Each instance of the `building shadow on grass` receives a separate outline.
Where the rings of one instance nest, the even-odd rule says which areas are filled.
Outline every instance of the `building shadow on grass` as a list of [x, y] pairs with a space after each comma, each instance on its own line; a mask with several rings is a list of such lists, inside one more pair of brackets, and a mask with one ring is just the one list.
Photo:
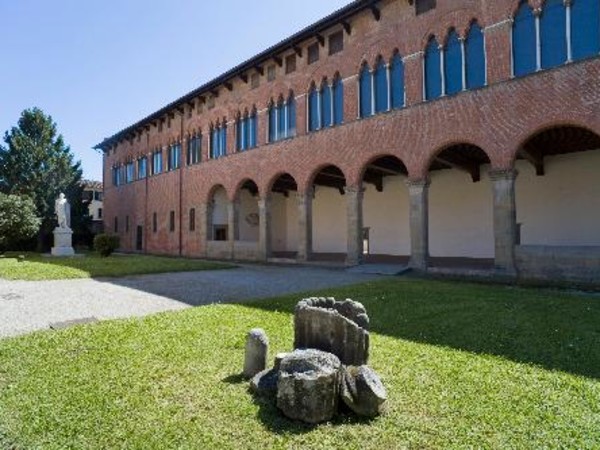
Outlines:
[[[371, 320], [371, 332], [413, 342], [447, 347], [479, 354], [496, 355], [516, 362], [537, 365], [549, 370], [556, 370], [600, 380], [600, 295], [494, 285], [486, 285], [425, 280], [399, 281], [391, 280], [335, 289], [337, 298], [352, 298], [365, 304]], [[298, 299], [297, 297], [243, 304], [248, 307], [274, 311], [288, 311], [291, 315]]]

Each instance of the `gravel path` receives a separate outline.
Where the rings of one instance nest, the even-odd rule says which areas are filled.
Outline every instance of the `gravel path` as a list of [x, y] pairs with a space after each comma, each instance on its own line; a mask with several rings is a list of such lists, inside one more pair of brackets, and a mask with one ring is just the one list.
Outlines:
[[116, 279], [93, 280], [89, 279], [34, 282], [0, 280], [0, 337], [13, 336], [47, 328], [54, 324], [67, 321], [94, 318], [100, 320], [140, 316], [170, 310], [178, 310], [190, 307], [217, 302], [230, 302], [271, 297], [286, 294], [310, 291], [362, 282], [377, 279], [375, 275], [357, 274], [344, 271], [318, 268], [246, 265], [235, 269], [139, 276]]

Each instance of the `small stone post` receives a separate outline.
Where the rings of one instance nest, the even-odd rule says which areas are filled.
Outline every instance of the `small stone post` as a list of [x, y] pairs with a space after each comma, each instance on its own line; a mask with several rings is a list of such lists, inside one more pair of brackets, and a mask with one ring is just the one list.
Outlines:
[[495, 262], [496, 271], [507, 276], [516, 276], [515, 257], [515, 247], [518, 241], [517, 236], [516, 208], [515, 191], [515, 182], [518, 172], [515, 170], [496, 170], [490, 172], [490, 177], [493, 183], [494, 207]]
[[266, 369], [268, 349], [268, 338], [264, 330], [256, 328], [258, 329], [252, 329], [248, 334], [246, 339], [244, 367], [243, 372], [244, 377], [250, 378]]
[[410, 222], [411, 248], [410, 267], [419, 270], [426, 271], [428, 266], [429, 250], [428, 246], [429, 242], [428, 234], [429, 226], [428, 201], [428, 192], [430, 183], [428, 179], [416, 181], [408, 181], [407, 184], [409, 190], [410, 202]]

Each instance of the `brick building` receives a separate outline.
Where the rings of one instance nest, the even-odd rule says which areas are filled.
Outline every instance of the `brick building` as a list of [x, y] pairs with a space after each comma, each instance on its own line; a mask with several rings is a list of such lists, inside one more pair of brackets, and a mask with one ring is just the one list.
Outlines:
[[105, 229], [120, 234], [123, 250], [223, 259], [293, 261], [332, 260], [352, 265], [370, 261], [404, 261], [421, 270], [484, 268], [512, 276], [600, 280], [600, 145], [600, 5], [598, 0], [357, 0], [98, 144], [104, 153]]

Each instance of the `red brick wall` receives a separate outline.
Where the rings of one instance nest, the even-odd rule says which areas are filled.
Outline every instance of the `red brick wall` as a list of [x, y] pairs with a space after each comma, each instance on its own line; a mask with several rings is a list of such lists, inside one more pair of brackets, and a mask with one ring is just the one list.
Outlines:
[[[425, 178], [432, 158], [447, 146], [457, 143], [472, 143], [484, 149], [496, 169], [510, 168], [519, 146], [536, 131], [552, 125], [569, 124], [584, 126], [600, 134], [600, 59], [576, 63], [519, 79], [510, 80], [510, 16], [518, 5], [518, 0], [439, 0], [437, 9], [418, 17], [414, 16], [414, 6], [394, 0], [382, 0], [381, 19], [378, 23], [368, 9], [351, 20], [352, 34], [344, 36], [344, 51], [328, 58], [326, 46], [321, 48], [320, 61], [307, 66], [307, 41], [301, 45], [304, 54], [297, 61], [297, 71], [288, 75], [277, 65], [277, 79], [267, 83], [266, 72], [256, 90], [239, 78], [232, 80], [233, 90], [221, 88], [213, 109], [196, 107], [188, 118], [188, 106], [181, 112], [175, 111], [169, 128], [165, 122], [161, 133], [154, 124], [131, 142], [123, 141], [105, 157], [105, 225], [107, 230], [113, 230], [113, 218], [118, 215], [123, 249], [134, 250], [136, 225], [144, 225], [146, 236], [145, 249], [152, 253], [178, 253], [202, 255], [200, 203], [207, 203], [212, 187], [222, 184], [232, 200], [241, 181], [249, 177], [257, 183], [261, 195], [268, 191], [276, 175], [287, 172], [294, 176], [301, 190], [305, 190], [316, 172], [325, 165], [334, 164], [343, 171], [349, 185], [358, 185], [365, 165], [378, 155], [393, 154], [404, 162], [412, 179]], [[422, 52], [429, 36], [434, 33], [442, 43], [449, 28], [454, 27], [464, 34], [473, 18], [483, 27], [492, 27], [485, 31], [489, 87], [429, 102], [422, 103]], [[390, 58], [396, 48], [404, 57], [412, 55], [406, 62], [407, 108], [358, 121], [358, 71], [363, 60], [372, 65], [378, 55]], [[166, 146], [181, 140], [183, 157], [186, 152], [187, 136], [201, 130], [203, 135], [201, 164], [118, 187], [112, 186], [110, 167], [162, 147], [166, 169]], [[313, 80], [318, 84], [324, 76], [331, 80], [338, 71], [344, 80], [344, 125], [306, 134], [306, 94]], [[297, 138], [267, 145], [267, 104], [281, 95], [286, 97], [291, 88], [297, 97]], [[259, 112], [258, 148], [236, 155], [233, 121], [238, 111], [250, 110], [254, 104]], [[209, 125], [224, 117], [228, 120], [228, 156], [217, 160], [208, 161]], [[196, 208], [196, 232], [190, 234], [188, 216], [190, 208]], [[176, 219], [176, 232], [168, 232], [168, 215], [173, 209]], [[152, 212], [158, 212], [159, 233], [152, 233]], [[126, 214], [130, 216], [130, 232], [124, 232]], [[180, 216], [182, 226], [180, 243]]]

